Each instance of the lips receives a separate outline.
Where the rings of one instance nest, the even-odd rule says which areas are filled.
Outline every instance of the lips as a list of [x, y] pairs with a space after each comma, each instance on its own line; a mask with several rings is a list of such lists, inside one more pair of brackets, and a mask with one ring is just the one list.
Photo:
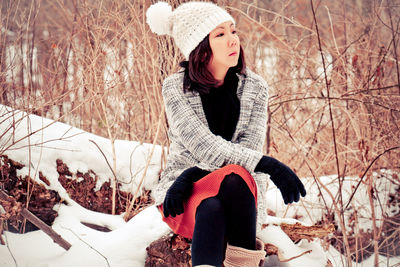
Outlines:
[[234, 52], [230, 54], [228, 55], [231, 56], [237, 55], [237, 52]]

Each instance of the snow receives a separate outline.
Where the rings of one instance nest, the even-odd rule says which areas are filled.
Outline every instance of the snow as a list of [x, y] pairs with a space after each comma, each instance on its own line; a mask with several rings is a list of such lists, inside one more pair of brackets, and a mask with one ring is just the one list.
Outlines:
[[[39, 267], [52, 266], [68, 267], [73, 266], [144, 266], [146, 254], [146, 248], [152, 242], [169, 231], [168, 226], [162, 222], [160, 215], [155, 206], [145, 209], [125, 224], [121, 216], [114, 216], [88, 211], [75, 205], [71, 206], [61, 205], [58, 211], [59, 215], [51, 227], [73, 246], [67, 252], [57, 245], [45, 234], [41, 231], [30, 232], [23, 235], [5, 232], [6, 239], [13, 254], [19, 266], [35, 266]], [[1, 257], [0, 266], [15, 266], [6, 246], [0, 246], [0, 253]], [[113, 231], [107, 233], [94, 230], [82, 224], [81, 221], [113, 226]]]
[[[0, 266], [37, 267], [63, 266], [68, 267], [104, 266], [133, 267], [144, 266], [146, 255], [146, 247], [152, 242], [170, 231], [168, 227], [162, 220], [160, 214], [154, 205], [146, 208], [126, 223], [123, 219], [123, 215], [110, 215], [87, 210], [71, 199], [59, 182], [56, 167], [56, 159], [61, 159], [69, 168], [72, 173], [93, 170], [99, 177], [99, 186], [114, 176], [107, 162], [113, 167], [113, 159], [116, 163], [116, 177], [123, 185], [122, 190], [135, 192], [143, 179], [142, 188], [151, 189], [156, 184], [160, 170], [163, 150], [160, 146], [132, 141], [118, 140], [114, 142], [116, 154], [113, 158], [111, 141], [65, 124], [22, 112], [0, 105], [0, 154], [8, 155], [12, 159], [26, 166], [17, 173], [22, 176], [28, 175], [43, 184], [39, 177], [39, 170], [51, 183], [46, 187], [57, 191], [67, 204], [60, 204], [54, 208], [59, 212], [52, 228], [73, 246], [67, 251], [56, 244], [40, 230], [23, 234], [16, 234], [5, 231], [3, 237], [8, 245], [0, 247]], [[278, 247], [285, 260], [306, 253], [288, 262], [280, 263], [275, 256], [267, 258], [264, 266], [325, 266], [328, 259], [336, 266], [343, 266], [340, 253], [331, 246], [327, 251], [323, 250], [320, 239], [310, 242], [303, 240], [294, 244], [278, 225], [283, 222], [294, 223], [299, 221], [292, 219], [295, 215], [301, 215], [303, 224], [312, 224], [322, 217], [323, 208], [319, 208], [322, 203], [318, 191], [312, 183], [305, 183], [309, 195], [297, 205], [284, 206], [279, 191], [271, 185], [268, 189], [268, 205], [277, 213], [277, 217], [269, 216], [266, 222], [269, 225], [258, 234], [261, 239]], [[378, 196], [383, 200], [394, 187], [383, 182], [388, 179], [381, 179], [382, 183]], [[101, 232], [85, 226], [82, 221], [108, 227], [112, 232]], [[359, 190], [354, 205], [359, 201], [364, 201], [360, 206], [365, 206], [365, 216], [368, 212], [368, 205], [365, 204], [365, 191]], [[371, 257], [358, 266], [373, 266], [373, 257]], [[321, 177], [328, 185], [335, 177]], [[390, 265], [399, 263], [400, 259], [390, 259]], [[380, 260], [386, 264], [389, 259], [380, 256]], [[335, 194], [335, 186], [332, 182], [330, 189]], [[368, 228], [370, 222], [364, 221], [363, 225]], [[388, 207], [388, 213], [398, 211]], [[351, 186], [344, 187], [344, 193]], [[313, 205], [317, 208], [309, 208]]]
[[[303, 178], [302, 180], [305, 185], [307, 192], [306, 198], [302, 199], [300, 203], [289, 206], [285, 206], [281, 201], [278, 189], [275, 187], [270, 188], [267, 196], [267, 200], [270, 206], [274, 207], [273, 209], [278, 217], [289, 217], [302, 216], [301, 221], [307, 225], [312, 225], [322, 218], [326, 210], [324, 200], [328, 208], [333, 208], [332, 199], [328, 195], [320, 196], [318, 187], [311, 178]], [[382, 203], [388, 203], [388, 199], [389, 195], [396, 195], [396, 189], [399, 187], [393, 183], [390, 179], [384, 179], [392, 177], [393, 172], [386, 170], [381, 170], [378, 172], [374, 172], [374, 197], [376, 198], [374, 208], [377, 227], [381, 225], [383, 216], [393, 216], [399, 212], [399, 206], [382, 205]], [[372, 229], [371, 208], [366, 186], [363, 184], [356, 192], [348, 208], [344, 212], [345, 222], [351, 221], [351, 217], [356, 210], [358, 217], [358, 228], [365, 231]], [[343, 183], [342, 190], [345, 205], [354, 189], [353, 186], [359, 182], [359, 177], [346, 177]], [[326, 185], [329, 191], [335, 196], [338, 191], [337, 175], [320, 177], [321, 182]], [[352, 228], [352, 224], [346, 223], [346, 231], [351, 232]], [[326, 190], [322, 189], [322, 192], [326, 193]]]

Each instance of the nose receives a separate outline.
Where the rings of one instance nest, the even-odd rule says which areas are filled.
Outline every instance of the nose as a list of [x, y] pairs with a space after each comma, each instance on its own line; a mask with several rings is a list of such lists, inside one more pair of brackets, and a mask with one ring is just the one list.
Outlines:
[[236, 46], [238, 42], [237, 37], [235, 34], [230, 33], [229, 39], [228, 43], [230, 47], [232, 47]]

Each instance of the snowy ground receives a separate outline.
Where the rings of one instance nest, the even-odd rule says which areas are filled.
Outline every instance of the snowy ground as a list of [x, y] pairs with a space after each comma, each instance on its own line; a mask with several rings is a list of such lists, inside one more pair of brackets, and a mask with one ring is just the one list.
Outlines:
[[[51, 227], [73, 246], [66, 251], [53, 242], [42, 230], [21, 235], [5, 232], [3, 236], [8, 246], [0, 246], [0, 266], [37, 267], [63, 266], [67, 267], [108, 266], [129, 267], [144, 266], [146, 255], [145, 247], [169, 231], [168, 227], [161, 219], [160, 215], [154, 206], [150, 206], [127, 222], [123, 221], [123, 215], [109, 215], [95, 212], [85, 209], [72, 200], [58, 181], [58, 174], [56, 170], [56, 159], [62, 159], [72, 172], [93, 170], [99, 177], [99, 186], [113, 175], [97, 145], [101, 148], [109, 163], [113, 162], [111, 142], [107, 139], [97, 136], [58, 122], [12, 110], [0, 104], [0, 154], [4, 154], [26, 166], [18, 172], [18, 175], [34, 177], [37, 182], [42, 183], [39, 179], [39, 170], [50, 181], [50, 185], [46, 187], [57, 191], [62, 198], [66, 199], [69, 205], [58, 205], [57, 210], [59, 215]], [[150, 190], [157, 182], [162, 151], [162, 147], [130, 141], [117, 140], [115, 144], [116, 158], [116, 176], [125, 183], [121, 190], [134, 192], [143, 179], [143, 187]], [[303, 240], [295, 245], [278, 226], [269, 226], [262, 231], [259, 236], [263, 241], [276, 245], [287, 259], [311, 249], [312, 253], [304, 255], [287, 263], [280, 263], [273, 257], [267, 258], [265, 266], [325, 266], [328, 258], [336, 266], [343, 266], [343, 262], [338, 252], [331, 246], [328, 251], [323, 251], [319, 241], [310, 242]], [[284, 206], [279, 192], [272, 185], [268, 190], [269, 207], [276, 212], [278, 217], [270, 217], [266, 223], [295, 222], [291, 217], [300, 215], [304, 224], [311, 224], [322, 217], [321, 197], [313, 183], [306, 183], [308, 193], [304, 201], [289, 207]], [[358, 191], [353, 204], [361, 208], [360, 213], [365, 212], [365, 220], [360, 224], [366, 228], [370, 227], [365, 189]], [[382, 200], [396, 188], [382, 180], [378, 195]], [[80, 223], [87, 222], [108, 227], [112, 231], [107, 233], [94, 230]], [[337, 191], [335, 183], [329, 182], [335, 177], [320, 177], [333, 193]], [[388, 259], [381, 257], [380, 261], [388, 266], [400, 263], [400, 258]], [[373, 266], [373, 256], [367, 260], [354, 266]], [[387, 207], [386, 214], [398, 213], [396, 207]], [[347, 178], [349, 185], [354, 182], [352, 178]]]

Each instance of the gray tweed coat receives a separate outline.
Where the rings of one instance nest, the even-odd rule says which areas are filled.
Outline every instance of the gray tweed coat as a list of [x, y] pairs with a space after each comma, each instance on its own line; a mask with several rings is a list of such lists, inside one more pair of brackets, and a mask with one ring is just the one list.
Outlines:
[[246, 75], [239, 75], [237, 94], [240, 101], [240, 114], [236, 129], [231, 141], [227, 141], [221, 137], [213, 134], [209, 129], [200, 97], [197, 92], [183, 92], [183, 72], [178, 72], [166, 78], [163, 83], [162, 91], [169, 127], [168, 135], [171, 143], [166, 166], [161, 175], [159, 183], [152, 191], [152, 195], [157, 205], [162, 203], [168, 189], [179, 175], [187, 168], [197, 166], [202, 169], [212, 171], [229, 164], [237, 164], [248, 170], [253, 176], [257, 184], [258, 198], [258, 225], [258, 229], [265, 220], [266, 214], [265, 196], [267, 175], [260, 173], [254, 173], [254, 169], [263, 155], [262, 150], [264, 143], [266, 131], [268, 87], [264, 79], [247, 68]]

